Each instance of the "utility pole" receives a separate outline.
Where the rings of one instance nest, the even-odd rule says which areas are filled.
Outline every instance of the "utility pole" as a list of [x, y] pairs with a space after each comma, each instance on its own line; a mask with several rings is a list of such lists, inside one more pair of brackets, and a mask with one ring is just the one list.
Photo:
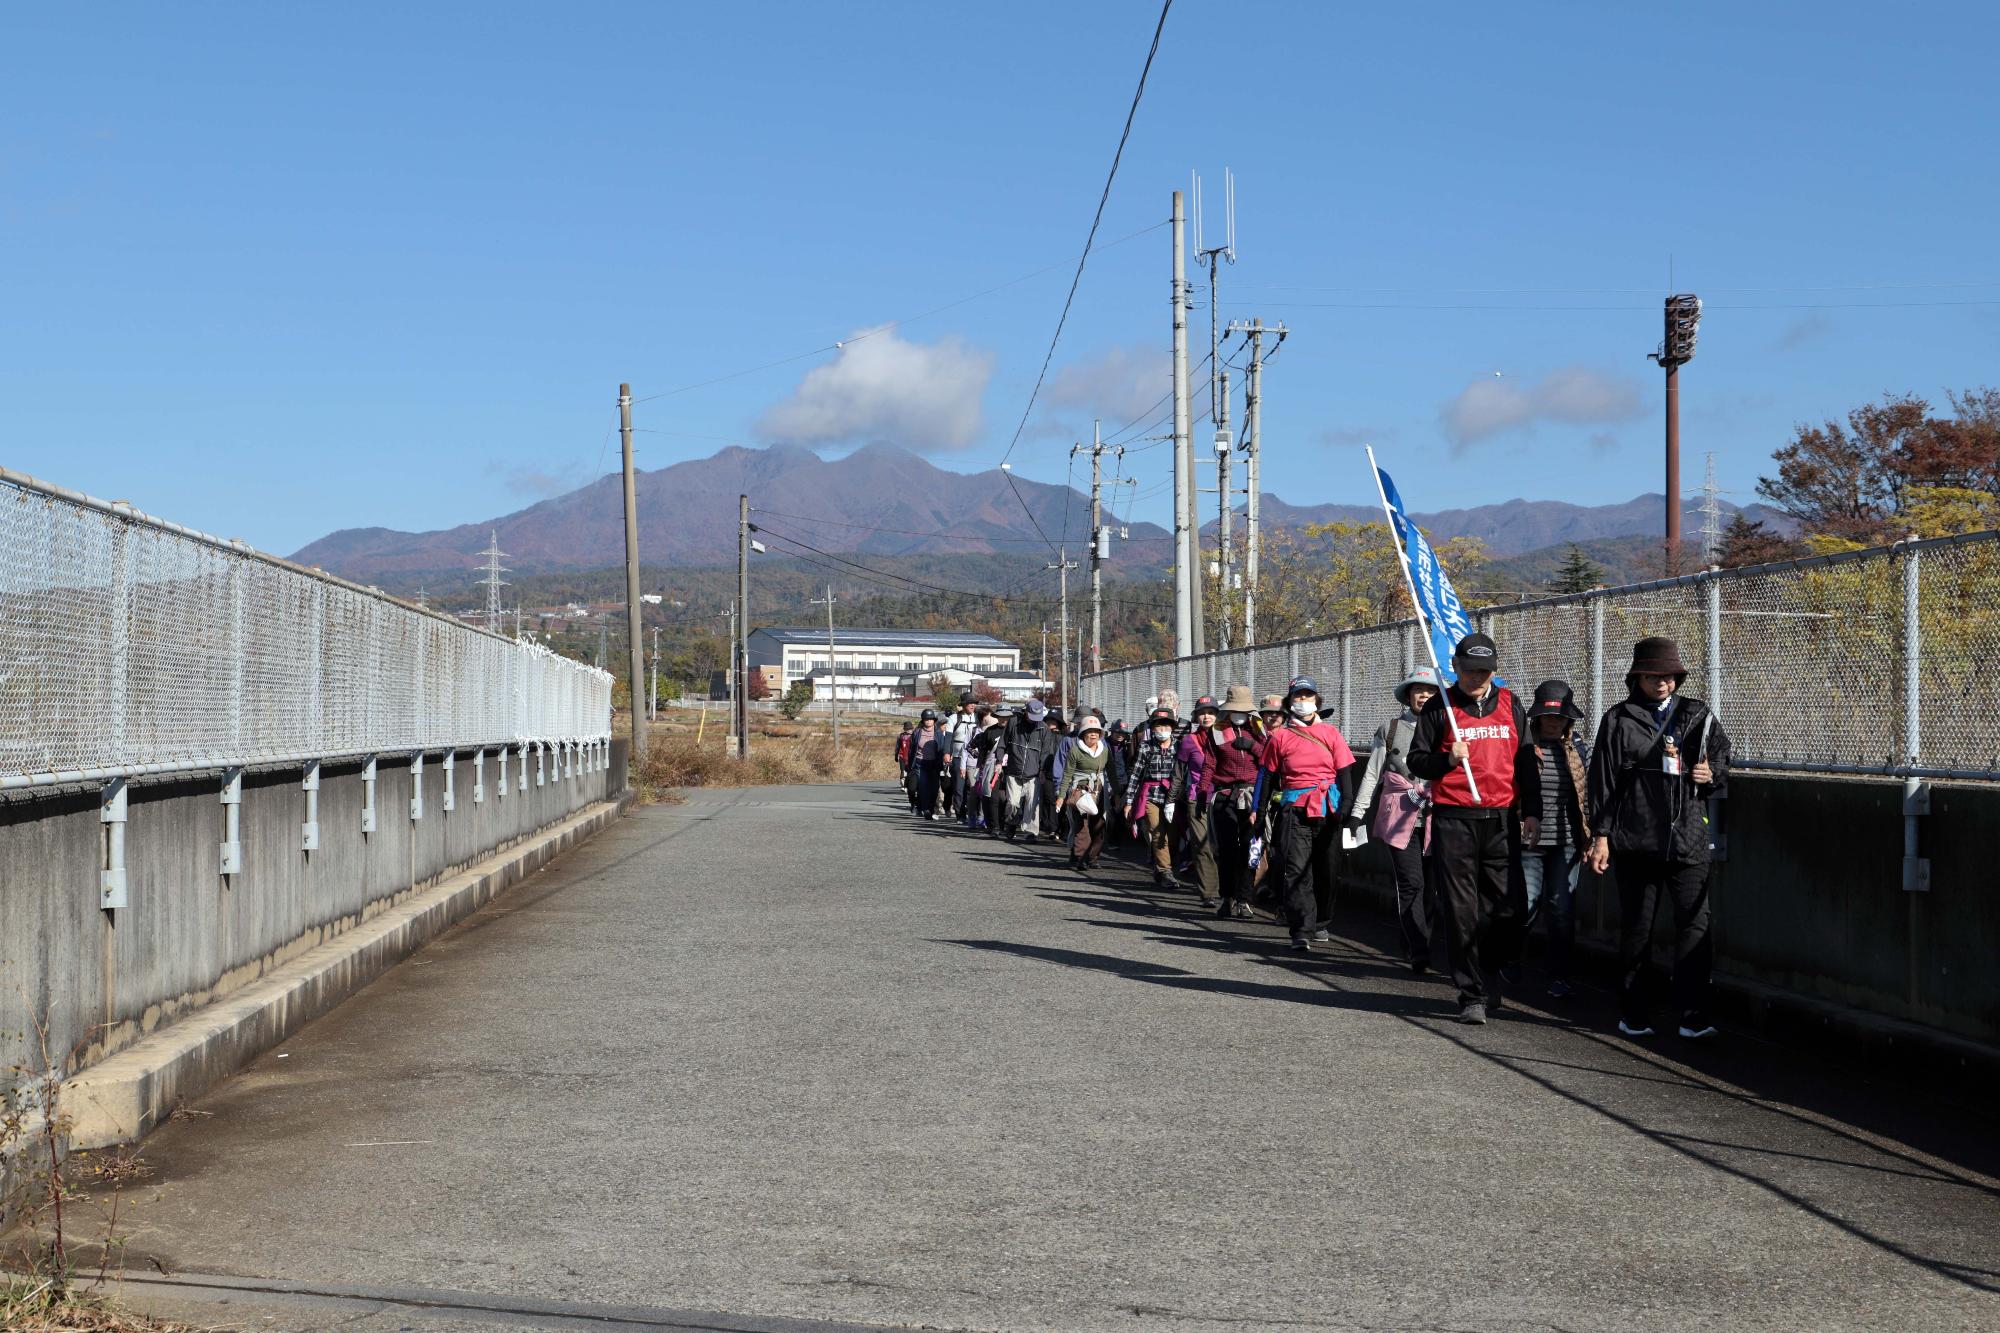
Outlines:
[[[1066, 558], [1066, 547], [1058, 547], [1058, 562], [1044, 566], [1059, 572], [1059, 594], [1060, 618], [1058, 636], [1058, 685], [1065, 708], [1073, 708], [1074, 700], [1068, 673], [1070, 643], [1067, 601], [1067, 573], [1079, 567], [1077, 563]], [[1044, 653], [1046, 657], [1046, 636]]]
[[748, 660], [748, 598], [749, 510], [747, 493], [739, 497], [738, 587], [733, 607], [732, 630], [733, 703], [731, 716], [735, 731], [736, 752], [739, 758], [748, 759], [747, 739], [749, 715]]
[[657, 719], [659, 691], [659, 640], [660, 626], [655, 626], [652, 630], [652, 656], [650, 690], [650, 700], [648, 712], [649, 719]]
[[1232, 499], [1230, 489], [1230, 456], [1233, 443], [1228, 426], [1228, 416], [1230, 385], [1227, 371], [1218, 372], [1220, 387], [1215, 423], [1214, 446], [1217, 458], [1219, 507], [1219, 578], [1218, 591], [1217, 648], [1227, 651], [1231, 646], [1230, 627], [1231, 586], [1234, 558], [1232, 535]]
[[[1101, 613], [1102, 601], [1101, 568], [1110, 553], [1111, 530], [1103, 522], [1101, 496], [1101, 458], [1107, 450], [1101, 438], [1101, 421], [1094, 422], [1091, 452], [1091, 534], [1090, 577], [1091, 602], [1090, 671], [1102, 671], [1101, 644]], [[1123, 446], [1114, 446], [1108, 451], [1122, 457], [1124, 451]]]
[[1054, 683], [1049, 668], [1048, 643], [1048, 627], [1045, 619], [1041, 627], [1041, 642], [1040, 675], [1044, 681]]
[[[1203, 247], [1204, 210], [1199, 175], [1193, 177], [1195, 217], [1195, 247], [1198, 259], [1207, 263], [1210, 274], [1211, 359], [1210, 363], [1211, 421], [1217, 425], [1217, 450], [1225, 449], [1223, 428], [1226, 424], [1226, 379], [1221, 374], [1219, 307], [1219, 265], [1225, 260], [1234, 264], [1234, 175], [1225, 168], [1225, 243], [1217, 247]], [[1198, 505], [1191, 493], [1190, 500], [1191, 525], [1190, 546], [1196, 562], [1193, 574], [1193, 627], [1194, 653], [1206, 652], [1204, 572], [1200, 564]], [[1224, 584], [1219, 607], [1222, 646], [1227, 647], [1227, 598]], [[1226, 510], [1228, 502], [1225, 484], [1222, 501]], [[1221, 572], [1227, 568], [1219, 559], [1217, 569]], [[1190, 441], [1190, 467], [1193, 459]]]
[[1229, 324], [1227, 331], [1244, 333], [1249, 340], [1244, 431], [1240, 448], [1245, 456], [1246, 484], [1245, 547], [1243, 566], [1243, 647], [1257, 644], [1256, 613], [1260, 555], [1261, 455], [1261, 378], [1264, 361], [1263, 340], [1266, 333], [1275, 333], [1280, 347], [1290, 331], [1282, 322], [1267, 328], [1260, 317], [1248, 322], [1236, 321]]
[[1194, 513], [1187, 355], [1187, 291], [1185, 267], [1184, 203], [1182, 191], [1172, 192], [1172, 376], [1174, 460], [1175, 532], [1175, 656], [1184, 657], [1195, 653], [1195, 647], [1194, 550], [1191, 519]]
[[834, 632], [834, 612], [835, 598], [829, 583], [822, 599], [812, 599], [812, 604], [824, 603], [827, 608], [829, 658], [829, 701], [832, 714], [832, 730], [834, 751], [838, 755], [840, 748], [840, 722], [838, 708], [838, 671]]
[[1648, 356], [1665, 370], [1665, 542], [1669, 574], [1679, 574], [1682, 531], [1680, 492], [1680, 411], [1678, 375], [1679, 367], [1694, 358], [1702, 302], [1693, 294], [1676, 294], [1664, 299], [1664, 336], [1658, 351]]
[[629, 693], [632, 721], [632, 760], [635, 767], [644, 760], [646, 752], [645, 723], [639, 705], [644, 686], [638, 528], [631, 416], [632, 403], [629, 384], [620, 384], [619, 397], [623, 476], [627, 597], [629, 628]]

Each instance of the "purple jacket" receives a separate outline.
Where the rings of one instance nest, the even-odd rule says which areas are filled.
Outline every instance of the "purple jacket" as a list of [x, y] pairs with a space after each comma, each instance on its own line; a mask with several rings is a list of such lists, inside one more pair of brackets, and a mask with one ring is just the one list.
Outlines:
[[1191, 801], [1206, 802], [1213, 794], [1213, 776], [1208, 755], [1191, 730], [1180, 741], [1177, 756], [1186, 771], [1187, 792]]

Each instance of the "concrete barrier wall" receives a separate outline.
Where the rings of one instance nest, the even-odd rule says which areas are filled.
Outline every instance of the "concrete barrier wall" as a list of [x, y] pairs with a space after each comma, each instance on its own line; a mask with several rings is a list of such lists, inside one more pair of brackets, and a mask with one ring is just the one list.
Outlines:
[[[1936, 783], [1931, 814], [1921, 821], [1921, 853], [1931, 860], [1931, 891], [1913, 894], [1902, 889], [1903, 796], [1900, 782], [1738, 772], [1730, 775], [1730, 798], [1722, 804], [1727, 856], [1715, 865], [1711, 893], [1717, 976], [1762, 996], [1832, 1006], [2000, 1049], [2000, 888], [2000, 787]], [[1579, 890], [1579, 940], [1607, 951], [1616, 948], [1619, 916], [1616, 884], [1584, 873]], [[1370, 847], [1353, 860], [1354, 883], [1380, 904], [1386, 899], [1389, 867], [1379, 848]], [[1655, 958], [1671, 960], [1671, 912], [1664, 905], [1655, 929]]]
[[355, 762], [323, 765], [318, 802], [319, 850], [301, 851], [305, 798], [298, 769], [245, 773], [239, 813], [242, 871], [226, 878], [217, 871], [225, 824], [220, 773], [134, 783], [128, 790], [125, 856], [129, 882], [129, 905], [112, 912], [98, 907], [104, 831], [96, 789], [22, 795], [0, 803], [0, 1064], [40, 1066], [35, 1024], [46, 1021], [49, 1052], [72, 1072], [122, 1048], [177, 1016], [221, 998], [426, 884], [624, 789], [627, 746], [616, 741], [607, 768], [536, 782], [531, 758], [527, 789], [519, 787], [519, 758], [510, 755], [507, 791], [500, 792], [496, 756], [485, 757], [485, 799], [475, 802], [474, 756], [461, 753], [454, 764], [455, 809], [444, 810], [444, 760], [433, 754], [423, 766], [423, 818], [411, 819], [412, 769], [407, 757], [377, 761], [375, 833], [362, 833], [363, 767]]

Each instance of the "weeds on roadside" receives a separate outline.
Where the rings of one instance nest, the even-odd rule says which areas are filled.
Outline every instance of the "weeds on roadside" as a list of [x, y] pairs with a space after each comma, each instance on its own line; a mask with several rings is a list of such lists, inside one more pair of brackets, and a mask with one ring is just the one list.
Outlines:
[[[80, 1289], [104, 1285], [114, 1256], [123, 1250], [117, 1222], [125, 1188], [150, 1175], [150, 1169], [131, 1147], [121, 1147], [100, 1155], [73, 1152], [69, 1144], [72, 1121], [62, 1105], [65, 1078], [96, 1032], [86, 1033], [62, 1060], [53, 1059], [47, 1010], [32, 1019], [34, 1032], [28, 1060], [8, 1065], [0, 1095], [0, 1177], [11, 1163], [16, 1178], [0, 1204], [0, 1222], [15, 1225], [14, 1240], [0, 1260], [16, 1266], [0, 1271], [0, 1328], [17, 1333], [195, 1333], [192, 1326], [158, 1321], [119, 1309], [113, 1301]], [[78, 1203], [98, 1202], [104, 1223], [93, 1240], [101, 1256], [94, 1275], [73, 1263], [72, 1235]], [[74, 1188], [79, 1179], [110, 1187], [108, 1207]]]

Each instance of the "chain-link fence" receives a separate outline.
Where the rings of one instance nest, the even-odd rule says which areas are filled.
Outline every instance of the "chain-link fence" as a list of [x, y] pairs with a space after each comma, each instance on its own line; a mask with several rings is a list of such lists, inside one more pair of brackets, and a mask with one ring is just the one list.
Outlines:
[[[1525, 697], [1542, 679], [1566, 679], [1589, 718], [1623, 697], [1632, 644], [1652, 634], [1675, 638], [1690, 672], [1684, 689], [1715, 704], [1732, 740], [1734, 762], [1745, 767], [1913, 777], [2000, 779], [2000, 714], [1986, 682], [2000, 662], [2000, 532], [1985, 532], [1769, 565], [1746, 567], [1477, 611], [1473, 619], [1499, 646], [1503, 674]], [[1349, 738], [1363, 745], [1394, 712], [1392, 689], [1413, 664], [1429, 661], [1412, 620], [1314, 638], [1107, 671], [1085, 677], [1079, 698], [1132, 725], [1163, 687], [1177, 690], [1184, 714], [1194, 698], [1243, 681], [1259, 695], [1281, 691], [1291, 676], [1309, 674], [1319, 683], [1325, 709]]]
[[0, 788], [203, 768], [516, 743], [601, 741], [609, 736], [611, 677], [602, 671], [250, 549], [0, 469]]

